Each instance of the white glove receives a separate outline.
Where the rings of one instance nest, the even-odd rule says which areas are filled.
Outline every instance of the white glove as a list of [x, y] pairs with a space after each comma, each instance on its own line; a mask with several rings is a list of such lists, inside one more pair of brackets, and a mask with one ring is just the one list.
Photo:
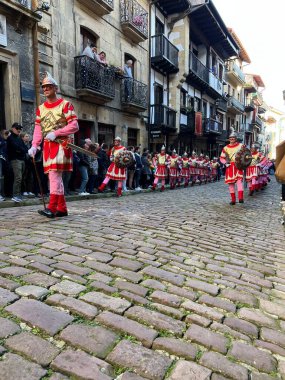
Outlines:
[[227, 167], [230, 167], [230, 164], [228, 163], [224, 165]]
[[54, 141], [56, 138], [56, 136], [54, 132], [49, 132], [46, 136], [45, 138], [50, 141]]
[[35, 147], [31, 147], [28, 151], [28, 153], [30, 157], [34, 157], [35, 156], [37, 152], [37, 148]]

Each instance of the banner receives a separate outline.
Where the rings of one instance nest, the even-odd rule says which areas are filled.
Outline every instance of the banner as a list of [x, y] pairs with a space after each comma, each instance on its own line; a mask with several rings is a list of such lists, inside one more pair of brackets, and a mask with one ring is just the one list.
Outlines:
[[203, 134], [202, 123], [202, 113], [200, 112], [195, 112], [195, 135], [200, 136], [204, 135]]

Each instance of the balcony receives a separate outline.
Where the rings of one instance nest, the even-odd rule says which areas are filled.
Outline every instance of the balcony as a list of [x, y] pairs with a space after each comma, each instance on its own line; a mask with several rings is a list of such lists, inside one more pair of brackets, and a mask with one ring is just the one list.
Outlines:
[[247, 98], [246, 101], [245, 106], [244, 108], [245, 112], [251, 112], [255, 110], [255, 105], [251, 99]]
[[245, 81], [244, 88], [247, 93], [257, 92], [258, 88], [258, 84], [257, 83], [252, 75], [247, 75], [246, 73], [245, 77]]
[[145, 84], [131, 78], [124, 78], [121, 82], [121, 100], [122, 108], [130, 112], [135, 113], [142, 112], [146, 110], [147, 106], [148, 86]]
[[244, 123], [246, 124], [241, 124], [240, 127], [240, 132], [243, 133], [253, 133], [253, 125], [248, 123]]
[[194, 134], [195, 130], [195, 112], [190, 112], [186, 114], [180, 114], [180, 134]]
[[263, 104], [263, 98], [261, 93], [259, 92], [255, 92], [257, 93], [253, 93], [252, 96], [252, 101], [253, 101], [255, 105], [260, 106]]
[[5, 5], [9, 8], [10, 8], [13, 13], [13, 16], [16, 17], [14, 13], [14, 12], [18, 12], [16, 14], [23, 16], [32, 20], [36, 22], [38, 22], [41, 20], [41, 16], [37, 13], [35, 13], [32, 9], [32, 0], [1, 0], [1, 4]]
[[217, 109], [218, 109], [224, 112], [227, 112], [228, 107], [228, 103], [227, 102], [224, 98], [218, 98], [216, 101], [216, 105]]
[[138, 2], [134, 0], [120, 0], [120, 14], [121, 26], [123, 31], [126, 36], [130, 38], [133, 42], [137, 43], [145, 41], [148, 37], [148, 14], [146, 10], [138, 4]]
[[92, 11], [93, 12], [98, 15], [101, 16], [108, 14], [114, 10], [114, 0], [78, 0], [78, 2], [82, 4]]
[[178, 61], [178, 54], [179, 50], [162, 34], [151, 36], [151, 62], [152, 66], [164, 74], [170, 74], [179, 72]]
[[231, 97], [228, 102], [228, 108], [229, 110], [239, 114], [243, 113], [245, 110], [245, 106], [237, 99], [233, 97]]
[[210, 95], [213, 89], [217, 93], [222, 96], [223, 94], [223, 84], [222, 82], [217, 76], [210, 72], [209, 75], [209, 85]]
[[252, 125], [255, 126], [256, 126], [261, 129], [263, 125], [263, 123], [261, 119], [261, 118], [258, 117], [258, 116], [254, 116], [256, 117], [252, 120]]
[[223, 126], [222, 123], [212, 118], [208, 118], [204, 119], [204, 133], [207, 134], [212, 134], [221, 135], [223, 130]]
[[176, 128], [176, 111], [164, 105], [151, 105], [150, 108], [150, 123], [152, 127], [156, 128], [160, 128], [162, 132], [175, 132]]
[[189, 54], [189, 71], [188, 80], [197, 84], [202, 88], [200, 89], [206, 89], [209, 85], [209, 69], [197, 58], [198, 57], [191, 52]]
[[245, 82], [245, 75], [239, 67], [232, 61], [228, 61], [227, 64], [226, 69], [227, 67], [227, 76], [232, 79], [238, 84], [242, 84], [242, 86]]
[[74, 58], [75, 64], [75, 86], [77, 94], [79, 97], [98, 104], [103, 104], [115, 98], [115, 69], [108, 67], [106, 67], [95, 61], [89, 57], [85, 56], [78, 56]]

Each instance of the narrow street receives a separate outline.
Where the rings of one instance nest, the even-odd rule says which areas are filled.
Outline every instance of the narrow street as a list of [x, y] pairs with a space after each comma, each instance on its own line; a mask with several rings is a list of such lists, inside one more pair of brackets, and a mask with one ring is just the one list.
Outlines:
[[223, 182], [164, 192], [145, 193], [129, 196], [95, 199], [68, 203], [70, 217], [59, 219], [46, 219], [37, 213], [39, 206], [31, 206], [0, 209], [0, 380], [75, 379], [168, 380], [221, 380], [225, 379], [250, 380], [285, 379], [285, 229], [280, 223], [280, 188], [273, 178], [267, 188], [251, 197], [245, 196], [245, 203], [230, 206], [227, 188]]

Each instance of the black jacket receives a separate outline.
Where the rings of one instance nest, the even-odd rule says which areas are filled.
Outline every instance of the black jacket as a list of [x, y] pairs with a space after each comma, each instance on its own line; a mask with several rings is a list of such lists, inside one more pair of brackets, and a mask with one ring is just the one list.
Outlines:
[[8, 158], [10, 161], [13, 160], [20, 160], [25, 161], [26, 157], [26, 155], [28, 152], [28, 148], [20, 137], [12, 132], [11, 133], [7, 139], [7, 146]]

